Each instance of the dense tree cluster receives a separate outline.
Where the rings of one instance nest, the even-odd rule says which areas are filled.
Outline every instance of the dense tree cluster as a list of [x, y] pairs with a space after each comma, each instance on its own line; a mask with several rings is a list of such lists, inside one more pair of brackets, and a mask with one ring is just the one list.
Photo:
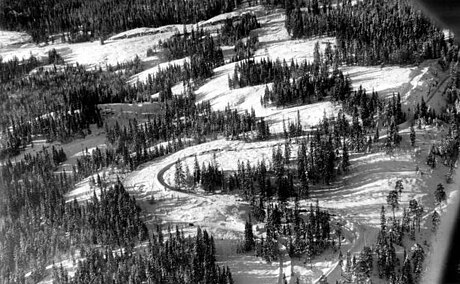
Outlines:
[[214, 65], [223, 64], [223, 59], [222, 50], [210, 34], [210, 33], [201, 28], [196, 30], [193, 27], [190, 33], [186, 29], [183, 34], [178, 34], [158, 44], [166, 50], [166, 55], [169, 60], [173, 60], [196, 55], [205, 58]]
[[136, 254], [131, 250], [115, 253], [111, 251], [92, 250], [87, 253], [85, 260], [78, 262], [78, 267], [74, 277], [70, 280], [66, 271], [55, 267], [54, 280], [60, 283], [89, 283], [93, 282], [102, 283], [163, 283], [167, 284], [184, 283], [197, 283], [234, 284], [230, 269], [216, 265], [215, 246], [213, 237], [208, 234], [206, 230], [197, 229], [197, 235], [193, 237], [186, 237], [176, 226], [176, 232], [172, 233], [170, 229], [167, 240], [165, 240], [160, 226], [156, 233], [150, 238], [146, 249]]
[[170, 24], [186, 24], [195, 23], [223, 13], [229, 12], [242, 2], [238, 0], [217, 0], [195, 1], [163, 0], [154, 2], [142, 0], [129, 1], [125, 0], [113, 0], [89, 1], [73, 0], [59, 1], [55, 0], [39, 1], [20, 0], [22, 1], [5, 0], [0, 7], [0, 27], [9, 30], [22, 30], [28, 32], [35, 42], [53, 40], [58, 36], [72, 42], [85, 41], [140, 27], [157, 27]]
[[[305, 61], [300, 64], [293, 61], [288, 65], [286, 61], [282, 62], [278, 60], [274, 61], [263, 59], [257, 62], [251, 59], [236, 64], [233, 77], [228, 79], [230, 88], [234, 88], [265, 84], [273, 82], [273, 86], [271, 89], [267, 86], [264, 96], [261, 98], [261, 102], [264, 106], [271, 104], [278, 106], [283, 106], [295, 104], [306, 104], [321, 100], [329, 96], [336, 100], [344, 100], [349, 94], [351, 90], [351, 84], [349, 79], [343, 75], [341, 71], [337, 69], [338, 65], [333, 63], [331, 49], [323, 58], [319, 51], [319, 44], [317, 43], [315, 47], [314, 55], [315, 59], [312, 63]], [[332, 72], [329, 70], [329, 66], [334, 68]]]
[[[148, 230], [140, 215], [141, 210], [136, 203], [136, 200], [127, 193], [122, 184], [119, 182], [108, 190], [102, 188], [100, 197], [93, 196], [93, 199], [82, 210], [78, 208], [71, 208], [74, 212], [77, 211], [74, 217], [74, 224], [70, 223], [69, 233], [73, 234], [75, 229], [76, 231], [89, 227], [89, 231], [88, 238], [95, 244], [111, 244], [122, 247], [131, 246], [138, 241], [145, 241], [148, 237]], [[79, 224], [77, 220], [86, 215], [85, 224]], [[81, 216], [78, 214], [80, 210], [83, 211]]]
[[251, 34], [248, 39], [244, 40], [238, 40], [235, 44], [234, 50], [236, 55], [232, 56], [231, 62], [235, 62], [239, 61], [250, 58], [255, 55], [254, 54], [258, 47], [259, 41], [259, 37], [255, 34]]
[[383, 63], [400, 64], [407, 64], [421, 61], [422, 59], [439, 58], [442, 50], [446, 48], [443, 33], [432, 24], [430, 20], [412, 7], [409, 1], [359, 1], [355, 4], [350, 1], [341, 1], [336, 7], [332, 7], [331, 2], [325, 3], [320, 7], [319, 1], [315, 0], [309, 2], [306, 8], [301, 10], [300, 5], [296, 5], [291, 1], [286, 1], [286, 26], [290, 34], [295, 38], [307, 37], [323, 35], [335, 36], [337, 40], [337, 47], [340, 60], [347, 64], [355, 64], [374, 65]]
[[114, 146], [115, 152], [123, 157], [126, 163], [130, 158], [130, 153], [134, 153], [136, 159], [143, 160], [143, 154], [149, 152], [148, 148], [155, 145], [159, 142], [165, 142], [180, 138], [192, 138], [198, 143], [204, 141], [207, 137], [212, 138], [221, 135], [228, 138], [237, 139], [245, 136], [247, 132], [257, 131], [258, 127], [258, 120], [253, 109], [250, 114], [248, 111], [241, 114], [227, 107], [224, 111], [213, 111], [209, 102], [203, 102], [195, 105], [195, 99], [193, 94], [188, 95], [174, 96], [173, 99], [165, 103], [164, 114], [149, 118], [145, 123], [139, 124], [135, 121], [130, 122], [125, 126], [121, 126], [117, 123], [112, 126], [106, 126], [106, 130], [107, 142]]
[[332, 231], [330, 214], [325, 210], [320, 209], [318, 203], [314, 207], [311, 203], [309, 208], [301, 209], [296, 201], [294, 208], [290, 208], [284, 204], [267, 204], [266, 237], [256, 241], [254, 249], [257, 256], [261, 257], [270, 262], [278, 259], [279, 254], [276, 244], [281, 240], [285, 239], [288, 252], [291, 257], [304, 257], [310, 260], [321, 253], [328, 248], [336, 246]]
[[379, 112], [383, 112], [383, 106], [382, 102], [379, 98], [377, 92], [373, 92], [369, 95], [361, 86], [356, 90], [352, 91], [347, 99], [343, 101], [342, 105], [344, 110], [348, 113], [357, 113], [358, 117], [362, 122], [364, 127], [374, 127], [375, 121], [375, 117]]
[[289, 79], [292, 76], [291, 71], [284, 60], [282, 64], [278, 59], [274, 62], [269, 59], [262, 58], [260, 62], [257, 62], [253, 59], [245, 60], [236, 64], [234, 69], [234, 73], [232, 78], [228, 78], [230, 88], [242, 88], [242, 87], [258, 85], [262, 84], [266, 84], [275, 80], [281, 81], [284, 77]]
[[138, 88], [145, 88], [148, 92], [152, 94], [159, 93], [159, 101], [162, 102], [172, 98], [171, 87], [180, 82], [188, 83], [191, 78], [186, 78], [186, 74], [190, 74], [189, 70], [184, 72], [184, 65], [173, 64], [169, 64], [166, 68], [160, 69], [154, 74], [148, 74], [146, 84], [137, 82]]
[[34, 156], [26, 154], [23, 159], [15, 163], [8, 161], [2, 166], [0, 179], [1, 217], [3, 224], [0, 230], [0, 247], [2, 251], [0, 265], [0, 273], [3, 282], [14, 281], [21, 281], [27, 271], [31, 271], [33, 282], [38, 282], [44, 275], [45, 268], [53, 258], [68, 252], [74, 257], [74, 251], [78, 248], [82, 254], [87, 246], [101, 245], [115, 247], [132, 247], [136, 242], [146, 240], [148, 236], [147, 228], [141, 219], [140, 210], [133, 198], [129, 196], [120, 182], [108, 189], [102, 185], [98, 177], [98, 185], [101, 189], [101, 194], [98, 198], [95, 193], [90, 201], [85, 204], [80, 204], [75, 200], [71, 202], [66, 202], [65, 194], [74, 186], [77, 180], [64, 172], [56, 174], [57, 165], [65, 159], [62, 149], [52, 148], [51, 154], [45, 148]]
[[258, 23], [256, 15], [250, 13], [246, 13], [237, 18], [227, 18], [224, 23], [221, 29], [220, 28], [219, 40], [222, 44], [227, 45], [234, 45], [237, 41], [241, 39], [249, 36], [251, 30], [255, 29], [260, 28], [260, 24]]
[[[25, 77], [15, 78], [0, 84], [0, 98], [1, 102], [0, 125], [2, 140], [0, 146], [0, 156], [7, 154], [17, 154], [21, 148], [31, 143], [33, 137], [41, 136], [50, 141], [58, 140], [64, 142], [68, 141], [74, 137], [82, 137], [91, 133], [90, 124], [97, 124], [100, 128], [103, 124], [98, 104], [131, 101], [135, 100], [140, 101], [144, 100], [146, 96], [141, 89], [126, 84], [127, 78], [141, 70], [140, 61], [137, 57], [133, 61], [115, 66], [107, 66], [108, 72], [101, 69], [87, 70], [82, 66], [67, 66], [59, 67], [55, 66], [50, 70], [45, 70], [41, 68], [36, 72]], [[49, 59], [54, 58], [51, 51]], [[115, 72], [123, 68], [124, 72]]]
[[20, 60], [16, 57], [11, 60], [7, 61], [3, 61], [2, 57], [0, 55], [0, 84], [10, 81], [16, 78], [21, 77], [27, 74], [35, 68], [41, 65], [41, 63], [35, 56], [31, 56], [27, 59]]
[[207, 166], [203, 164], [200, 170], [201, 174], [200, 175], [201, 177], [200, 182], [202, 187], [205, 191], [212, 192], [216, 190], [216, 189], [223, 188], [224, 184], [224, 174], [222, 170], [218, 167], [217, 163], [213, 162], [215, 163], [209, 163]]
[[432, 120], [436, 118], [437, 117], [435, 111], [426, 104], [424, 97], [422, 97], [420, 101], [415, 107], [414, 118], [420, 125], [423, 120], [426, 123], [430, 124]]
[[[414, 199], [409, 201], [409, 207], [404, 209], [402, 219], [398, 220], [395, 218], [387, 219], [385, 215], [385, 209], [382, 205], [381, 214], [381, 226], [376, 245], [374, 249], [377, 255], [377, 268], [379, 277], [391, 281], [399, 283], [417, 283], [420, 279], [423, 268], [423, 263], [425, 256], [425, 252], [422, 246], [416, 242], [416, 231], [420, 232], [420, 224], [424, 211], [423, 206]], [[413, 244], [410, 248], [410, 254], [406, 253], [407, 247], [405, 249], [402, 263], [396, 254], [395, 246], [404, 246], [406, 243]], [[403, 241], [405, 235], [409, 236], [410, 242]], [[397, 182], [395, 188], [399, 187]], [[410, 279], [415, 282], [409, 282]], [[412, 268], [408, 269], [409, 265]]]
[[53, 147], [51, 154], [45, 147], [35, 155], [25, 154], [23, 159], [14, 163], [9, 160], [4, 163], [1, 168], [1, 180], [2, 189], [0, 193], [5, 197], [0, 200], [2, 203], [0, 214], [13, 217], [15, 219], [28, 210], [42, 206], [44, 214], [51, 219], [59, 208], [53, 206], [54, 201], [59, 200], [64, 193], [64, 186], [67, 182], [67, 178], [63, 175], [54, 175], [52, 172], [58, 165], [66, 159], [66, 156], [62, 149], [57, 149]]
[[308, 104], [322, 100], [327, 97], [331, 97], [334, 99], [338, 99], [347, 97], [351, 89], [351, 84], [349, 79], [343, 75], [341, 71], [337, 70], [331, 74], [326, 73], [324, 74], [311, 75], [310, 73], [306, 73], [300, 77], [291, 79], [285, 78], [281, 81], [275, 80], [271, 90], [267, 87], [262, 100], [263, 105], [272, 104], [276, 106], [283, 106], [295, 104]]

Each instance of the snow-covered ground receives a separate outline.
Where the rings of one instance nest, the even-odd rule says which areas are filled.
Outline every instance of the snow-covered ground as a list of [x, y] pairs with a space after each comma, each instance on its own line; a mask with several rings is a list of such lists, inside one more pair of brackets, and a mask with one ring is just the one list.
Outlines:
[[90, 200], [94, 195], [95, 193], [98, 198], [100, 195], [100, 188], [96, 185], [92, 183], [92, 179], [97, 182], [97, 176], [99, 175], [103, 183], [112, 184], [117, 181], [117, 177], [122, 179], [126, 173], [114, 168], [107, 168], [109, 169], [104, 169], [84, 179], [76, 184], [75, 188], [71, 191], [66, 193], [65, 197], [67, 202], [72, 202], [75, 198], [78, 202], [82, 202]]
[[107, 145], [105, 144], [101, 144], [87, 149], [84, 149], [81, 151], [73, 155], [72, 157], [90, 156], [91, 156], [96, 149], [97, 148], [101, 150], [107, 147]]
[[[338, 185], [327, 189], [314, 191], [312, 197], [320, 200], [323, 207], [324, 206], [347, 214], [347, 217], [378, 228], [380, 221], [380, 209], [382, 205], [386, 207], [386, 198], [389, 192], [394, 189], [396, 181], [400, 179], [403, 181], [404, 190], [401, 196], [400, 204], [406, 206], [411, 199], [421, 200], [423, 196], [427, 194], [425, 190], [425, 184], [421, 177], [416, 174], [413, 152], [409, 151], [398, 151], [392, 156], [380, 152], [363, 155], [352, 155], [350, 159], [351, 163], [350, 173], [343, 177]], [[398, 210], [397, 216], [401, 215], [403, 210]]]
[[354, 66], [350, 67], [341, 67], [342, 71], [352, 79], [352, 85], [355, 89], [361, 86], [369, 92], [375, 91], [385, 96], [393, 91], [398, 91], [400, 87], [407, 83], [411, 82], [411, 75], [412, 71], [417, 69], [417, 67], [409, 67], [389, 66], [385, 67]]
[[159, 59], [150, 57], [146, 58], [146, 52], [148, 48], [153, 46], [161, 40], [165, 40], [175, 34], [172, 30], [168, 32], [153, 34], [140, 37], [127, 38], [122, 40], [108, 40], [102, 45], [97, 41], [71, 44], [67, 43], [61, 43], [44, 46], [38, 46], [34, 44], [29, 44], [13, 49], [5, 48], [0, 50], [0, 54], [6, 62], [16, 56], [20, 59], [29, 57], [33, 55], [39, 58], [46, 58], [48, 51], [54, 48], [64, 59], [66, 63], [78, 63], [90, 67], [108, 64], [113, 65], [132, 60], [137, 56], [145, 61], [148, 60], [153, 61]]
[[30, 41], [32, 39], [31, 38], [28, 34], [19, 32], [7, 31], [0, 31], [0, 49], [6, 47], [10, 45], [17, 45], [25, 43]]
[[[112, 36], [106, 40], [102, 46], [99, 41], [78, 43], [74, 44], [58, 42], [46, 45], [42, 44], [38, 45], [30, 42], [31, 38], [27, 34], [7, 31], [0, 31], [0, 56], [6, 61], [16, 57], [20, 59], [27, 58], [33, 55], [39, 58], [46, 58], [48, 51], [54, 48], [58, 53], [62, 55], [66, 63], [78, 63], [90, 67], [108, 64], [113, 65], [131, 60], [138, 56], [145, 63], [151, 65], [155, 65], [165, 61], [158, 56], [147, 57], [146, 54], [147, 49], [158, 45], [159, 41], [164, 41], [177, 33], [182, 33], [185, 27], [189, 32], [192, 28], [201, 27], [212, 32], [216, 31], [227, 17], [232, 17], [239, 14], [248, 12], [260, 15], [264, 13], [265, 9], [261, 6], [252, 7], [244, 8], [236, 12], [226, 13], [192, 25], [170, 25], [157, 28], [138, 28], [120, 33]], [[27, 43], [20, 46], [11, 46], [11, 44]]]

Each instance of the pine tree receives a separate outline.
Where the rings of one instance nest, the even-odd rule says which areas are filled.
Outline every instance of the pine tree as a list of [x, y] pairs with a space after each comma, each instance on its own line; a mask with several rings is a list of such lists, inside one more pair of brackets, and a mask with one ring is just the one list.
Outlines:
[[341, 244], [343, 232], [342, 225], [339, 223], [338, 222], [335, 232], [337, 236], [339, 245], [339, 249], [341, 248]]
[[419, 244], [415, 244], [412, 248], [412, 259], [415, 282], [419, 282], [420, 277], [423, 270], [423, 265], [425, 258], [425, 253], [423, 249]]
[[402, 112], [401, 103], [401, 99], [400, 94], [398, 91], [397, 98], [395, 105], [395, 108], [397, 123], [398, 124], [402, 123], [404, 120], [404, 113]]
[[290, 14], [294, 14], [292, 21], [293, 22], [292, 29], [292, 37], [295, 38], [299, 38], [303, 36], [303, 29], [304, 25], [303, 24], [302, 13], [300, 9], [300, 7], [297, 7], [294, 12]]
[[277, 145], [279, 146], [273, 148], [273, 155], [272, 159], [273, 159], [272, 165], [273, 163], [273, 168], [278, 179], [279, 179], [284, 175], [284, 171], [283, 158], [282, 151], [280, 145]]
[[185, 172], [184, 181], [185, 185], [189, 188], [193, 186], [194, 184], [194, 177], [190, 172], [190, 170], [188, 165], [186, 162], [185, 167]]
[[348, 150], [345, 142], [343, 145], [342, 162], [342, 169], [344, 172], [348, 172], [350, 164]]
[[382, 204], [381, 213], [380, 219], [381, 227], [381, 233], [382, 231], [385, 235], [386, 229], [386, 219], [385, 212], [385, 208]]
[[402, 180], [400, 179], [396, 181], [395, 187], [395, 191], [396, 191], [401, 195], [404, 188], [402, 182]]
[[415, 145], [416, 137], [416, 133], [413, 125], [411, 125], [410, 130], [410, 136], [411, 146], [414, 147]]
[[175, 173], [174, 180], [176, 189], [181, 189], [181, 188], [184, 184], [185, 178], [185, 176], [184, 172], [182, 168], [182, 162], [180, 158], [178, 158], [175, 164]]
[[434, 145], [433, 145], [426, 159], [426, 164], [430, 166], [433, 170], [436, 166], [436, 159], [434, 153], [433, 154]]
[[349, 273], [352, 271], [352, 262], [351, 255], [350, 251], [347, 251], [346, 256], [346, 266], [345, 270], [348, 274]]
[[194, 165], [194, 183], [197, 184], [200, 182], [201, 178], [201, 170], [198, 161], [197, 157], [195, 154]]
[[444, 190], [444, 187], [440, 182], [437, 186], [437, 188], [434, 193], [435, 201], [435, 203], [439, 205], [441, 210], [441, 208], [442, 202], [446, 201], [447, 198], [446, 193]]
[[436, 210], [435, 209], [431, 217], [432, 225], [432, 232], [436, 232], [439, 226], [441, 220], [440, 216]]
[[407, 257], [406, 256], [402, 270], [400, 279], [398, 283], [405, 284], [412, 284], [414, 283], [412, 275], [412, 271], [410, 259]]
[[286, 140], [284, 146], [284, 161], [287, 166], [290, 162], [291, 151], [289, 142], [290, 141]]
[[314, 48], [313, 57], [313, 61], [314, 65], [319, 66], [321, 63], [321, 57], [319, 45], [319, 41], [318, 40], [315, 44]]
[[391, 206], [393, 214], [393, 220], [395, 220], [395, 209], [399, 207], [399, 196], [397, 191], [395, 190], [391, 190], [393, 191], [390, 191], [387, 197], [387, 203], [390, 207]]
[[245, 235], [244, 245], [244, 249], [247, 253], [248, 252], [254, 249], [255, 243], [253, 232], [251, 219], [247, 220], [245, 226], [245, 230], [244, 237]]
[[426, 119], [427, 115], [427, 112], [428, 108], [425, 102], [424, 97], [421, 98], [420, 110], [420, 114], [421, 118], [422, 118]]
[[374, 142], [377, 142], [379, 139], [379, 129], [377, 126], [376, 131], [374, 137]]
[[364, 283], [370, 276], [372, 269], [372, 262], [373, 264], [372, 253], [370, 247], [365, 246], [359, 255], [358, 260], [355, 266], [354, 267], [354, 273], [356, 276], [359, 283]]

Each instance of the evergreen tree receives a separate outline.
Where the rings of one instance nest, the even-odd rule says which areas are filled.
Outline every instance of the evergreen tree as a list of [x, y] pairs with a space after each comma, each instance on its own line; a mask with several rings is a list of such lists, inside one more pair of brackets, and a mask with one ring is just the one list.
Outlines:
[[393, 191], [390, 191], [387, 197], [387, 203], [390, 207], [391, 206], [393, 214], [393, 220], [395, 220], [395, 209], [399, 207], [399, 196], [397, 191], [395, 190], [391, 190]]
[[398, 283], [405, 284], [414, 284], [413, 278], [412, 275], [411, 261], [410, 260], [407, 256], [406, 258], [403, 265], [400, 279]]
[[437, 212], [435, 209], [431, 217], [432, 225], [432, 232], [436, 232], [439, 226], [441, 220], [440, 216]]
[[395, 187], [395, 191], [396, 191], [401, 195], [404, 188], [402, 182], [402, 180], [400, 179], [396, 181]]
[[348, 172], [350, 164], [348, 150], [346, 144], [346, 143], [343, 144], [342, 161], [342, 169], [344, 172]]
[[410, 136], [411, 146], [414, 147], [415, 145], [416, 137], [416, 133], [413, 125], [411, 125], [410, 130]]
[[380, 221], [381, 227], [381, 231], [384, 235], [386, 231], [386, 222], [385, 209], [383, 205], [382, 204], [381, 212]]
[[365, 246], [361, 252], [360, 253], [355, 266], [354, 264], [354, 274], [356, 275], [358, 283], [363, 283], [369, 279], [372, 271], [372, 264], [373, 260], [372, 253], [370, 247]]
[[180, 158], [178, 158], [175, 164], [175, 173], [174, 178], [175, 186], [177, 189], [181, 189], [184, 184], [185, 179], [185, 175], [182, 166], [182, 162]]
[[195, 154], [194, 163], [194, 183], [197, 184], [200, 182], [201, 178], [201, 170], [198, 161], [197, 157]]
[[376, 127], [374, 138], [374, 142], [377, 142], [379, 139], [379, 129], [380, 128]]
[[436, 204], [440, 206], [440, 210], [441, 208], [442, 202], [445, 202], [447, 198], [446, 193], [444, 190], [444, 186], [440, 183], [439, 183], [434, 193], [435, 201]]
[[428, 164], [433, 170], [436, 166], [436, 160], [435, 156], [433, 152], [434, 146], [433, 146], [430, 151], [430, 152], [427, 157], [426, 162], [427, 166]]
[[286, 140], [284, 146], [284, 161], [287, 166], [290, 162], [290, 158], [291, 154], [290, 144], [288, 140]]
[[423, 266], [425, 258], [425, 253], [421, 245], [420, 245], [416, 243], [412, 248], [412, 259], [414, 276], [415, 282], [419, 282], [421, 275], [423, 271]]
[[250, 219], [248, 220], [250, 221], [246, 221], [245, 226], [245, 230], [244, 237], [245, 235], [244, 242], [244, 250], [247, 252], [252, 251], [255, 245], [254, 235], [253, 234], [252, 223]]

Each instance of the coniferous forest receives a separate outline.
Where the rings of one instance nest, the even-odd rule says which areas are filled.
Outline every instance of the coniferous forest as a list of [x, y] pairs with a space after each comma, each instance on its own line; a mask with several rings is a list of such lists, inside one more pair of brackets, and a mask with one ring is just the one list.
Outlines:
[[55, 36], [62, 36], [63, 41], [79, 42], [94, 39], [104, 38], [112, 34], [135, 28], [148, 26], [155, 27], [172, 24], [182, 24], [195, 23], [223, 13], [232, 11], [240, 1], [228, 0], [194, 1], [123, 1], [94, 1], [90, 2], [82, 1], [2, 1], [0, 27], [9, 30], [26, 30], [36, 42], [47, 41], [52, 41]]
[[306, 8], [301, 10], [301, 3], [294, 3], [297, 1], [286, 1], [286, 28], [294, 38], [298, 38], [325, 35], [335, 36], [337, 40], [337, 47], [341, 60], [347, 64], [375, 65], [380, 64], [408, 64], [419, 62], [424, 59], [439, 58], [443, 49], [446, 50], [443, 32], [435, 27], [428, 18], [412, 8], [409, 1], [360, 1], [354, 6], [351, 1], [342, 1], [334, 7], [327, 2], [320, 6], [319, 1], [310, 1]]
[[[332, 283], [313, 266], [330, 261], [340, 273], [335, 283], [370, 283], [377, 278], [386, 283], [421, 284], [433, 246], [426, 240], [437, 233], [452, 192], [459, 153], [459, 105], [460, 71], [458, 46], [435, 24], [407, 0], [374, 1], [262, 0], [148, 1], [140, 0], [54, 1], [3, 0], [0, 4], [0, 30], [28, 32], [33, 42], [9, 45], [4, 50], [27, 48], [30, 44], [47, 50], [45, 57], [30, 53], [29, 58], [1, 57], [4, 46], [0, 45], [0, 283], [38, 283], [46, 279], [56, 283], [176, 283], [231, 284], [246, 281], [240, 267], [230, 262], [244, 256], [250, 271], [252, 263], [276, 265], [290, 263], [293, 272], [281, 269], [276, 280], [286, 283], [307, 283], [306, 273], [321, 277], [318, 283]], [[136, 56], [132, 60], [111, 64], [98, 62], [91, 66], [70, 62], [66, 47], [98, 40], [103, 48], [124, 41], [103, 43], [109, 36], [136, 28], [172, 25], [182, 25], [182, 31], [147, 45], [147, 59]], [[355, 82], [349, 68], [358, 66], [384, 72], [384, 67], [410, 68], [410, 82], [381, 91], [363, 87], [365, 78]], [[311, 41], [313, 52], [307, 61], [297, 54], [286, 60], [278, 49]], [[404, 168], [393, 169], [377, 182], [375, 160], [392, 168], [398, 159], [404, 159]], [[175, 223], [171, 211], [182, 205], [204, 207], [192, 212], [181, 212], [181, 217], [197, 221]], [[153, 165], [164, 167], [148, 173], [143, 189], [128, 178]], [[199, 221], [199, 217], [217, 204], [224, 221]], [[358, 214], [378, 208], [378, 223], [369, 225]], [[360, 190], [358, 197], [370, 196], [364, 207], [355, 209], [349, 200]], [[242, 160], [235, 158], [246, 145], [252, 150]], [[359, 167], [366, 159], [375, 164], [361, 172]], [[197, 24], [223, 14], [214, 23]], [[168, 63], [152, 73], [152, 65]], [[56, 48], [55, 42], [65, 42], [66, 48]], [[325, 35], [335, 41], [321, 42]], [[388, 79], [379, 74], [382, 85]], [[75, 190], [87, 185], [86, 192]], [[173, 164], [161, 164], [174, 158]], [[237, 200], [230, 207], [227, 200]], [[209, 154], [212, 160], [200, 159]], [[294, 266], [305, 270], [294, 272]], [[147, 72], [144, 80], [138, 75]]]

